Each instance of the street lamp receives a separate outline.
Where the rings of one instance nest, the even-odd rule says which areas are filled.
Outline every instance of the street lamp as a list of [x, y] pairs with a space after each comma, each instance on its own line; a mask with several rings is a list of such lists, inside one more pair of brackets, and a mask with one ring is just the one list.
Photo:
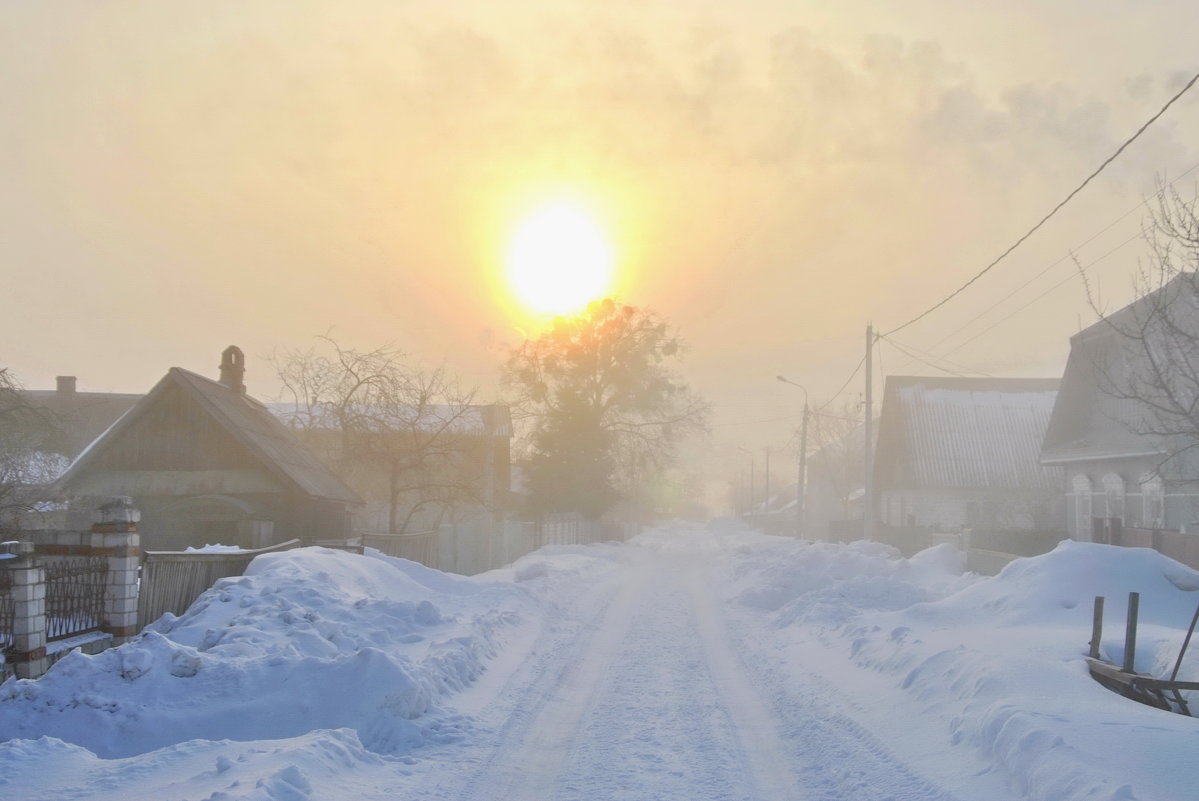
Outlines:
[[808, 394], [805, 387], [778, 374], [777, 380], [800, 389], [804, 394], [804, 402], [799, 453], [799, 459], [797, 483], [796, 516], [796, 537], [803, 536], [806, 501], [806, 446], [809, 415]]

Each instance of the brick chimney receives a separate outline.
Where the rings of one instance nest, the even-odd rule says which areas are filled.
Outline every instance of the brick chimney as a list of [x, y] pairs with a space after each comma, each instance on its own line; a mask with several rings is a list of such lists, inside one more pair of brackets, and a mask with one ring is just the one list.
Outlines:
[[76, 394], [76, 384], [77, 380], [75, 376], [56, 376], [56, 394], [62, 396], [70, 396]]
[[220, 382], [239, 394], [245, 394], [244, 373], [244, 355], [240, 348], [232, 345], [223, 350], [220, 368]]

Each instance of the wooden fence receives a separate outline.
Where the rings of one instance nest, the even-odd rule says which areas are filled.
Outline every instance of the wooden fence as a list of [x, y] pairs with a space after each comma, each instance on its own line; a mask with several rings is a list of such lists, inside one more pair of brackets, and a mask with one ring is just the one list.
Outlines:
[[618, 525], [585, 519], [577, 514], [545, 515], [538, 523], [506, 520], [496, 521], [481, 519], [453, 524], [444, 524], [435, 530], [410, 534], [365, 533], [362, 537], [363, 545], [391, 556], [407, 559], [444, 571], [466, 575], [473, 575], [510, 564], [522, 556], [544, 545], [574, 545], [626, 538], [628, 532]]
[[1199, 569], [1199, 534], [1160, 529], [1122, 528], [1112, 534], [1112, 544], [1128, 547], [1144, 547], [1151, 548], [1194, 569]]
[[253, 558], [262, 553], [286, 550], [300, 546], [300, 540], [295, 539], [262, 549], [221, 552], [181, 552], [147, 551], [143, 562], [138, 603], [138, 625], [139, 629], [168, 612], [178, 615], [183, 613], [197, 597], [212, 586], [218, 579], [233, 576], [240, 576]]
[[440, 562], [439, 530], [434, 529], [422, 532], [397, 534], [383, 533], [366, 533], [362, 535], [362, 546], [376, 549], [386, 555], [418, 562], [432, 568], [439, 568]]

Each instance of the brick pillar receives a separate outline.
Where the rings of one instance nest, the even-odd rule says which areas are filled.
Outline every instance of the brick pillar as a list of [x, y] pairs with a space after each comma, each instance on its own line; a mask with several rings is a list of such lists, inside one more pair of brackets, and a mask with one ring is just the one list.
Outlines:
[[101, 506], [91, 529], [92, 553], [106, 557], [108, 564], [105, 592], [103, 630], [112, 635], [114, 646], [122, 644], [138, 633], [138, 571], [141, 552], [137, 523], [141, 516], [129, 497], [121, 496]]
[[22, 543], [22, 556], [13, 560], [5, 560], [12, 579], [11, 593], [14, 604], [13, 644], [5, 659], [13, 666], [17, 678], [35, 678], [43, 674], [50, 666], [46, 653], [45, 572], [32, 553], [32, 543]]

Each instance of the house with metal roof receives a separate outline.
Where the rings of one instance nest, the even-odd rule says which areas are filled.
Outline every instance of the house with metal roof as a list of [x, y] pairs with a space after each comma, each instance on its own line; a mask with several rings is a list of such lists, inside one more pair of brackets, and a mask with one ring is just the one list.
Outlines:
[[349, 532], [350, 510], [361, 503], [361, 498], [324, 464], [266, 406], [245, 394], [243, 356], [239, 349], [231, 346], [223, 353], [219, 382], [176, 367], [75, 458], [58, 482], [58, 490], [71, 499], [72, 507], [90, 511], [97, 499], [130, 495], [141, 512], [142, 545], [148, 549], [171, 550], [214, 543], [259, 547], [293, 538], [309, 541], [345, 537]]
[[1199, 522], [1199, 429], [1193, 410], [1199, 398], [1199, 300], [1194, 273], [1183, 273], [1071, 337], [1069, 358], [1040, 454], [1040, 463], [1064, 469], [1066, 517], [1071, 538], [1104, 542], [1119, 542], [1119, 532], [1126, 527], [1177, 531]]
[[1041, 465], [1037, 459], [1058, 391], [1058, 379], [888, 376], [885, 383], [874, 466], [874, 481], [880, 522], [885, 525], [953, 532], [965, 528], [1004, 531], [1060, 528], [1060, 497], [1063, 478], [1059, 468]]

